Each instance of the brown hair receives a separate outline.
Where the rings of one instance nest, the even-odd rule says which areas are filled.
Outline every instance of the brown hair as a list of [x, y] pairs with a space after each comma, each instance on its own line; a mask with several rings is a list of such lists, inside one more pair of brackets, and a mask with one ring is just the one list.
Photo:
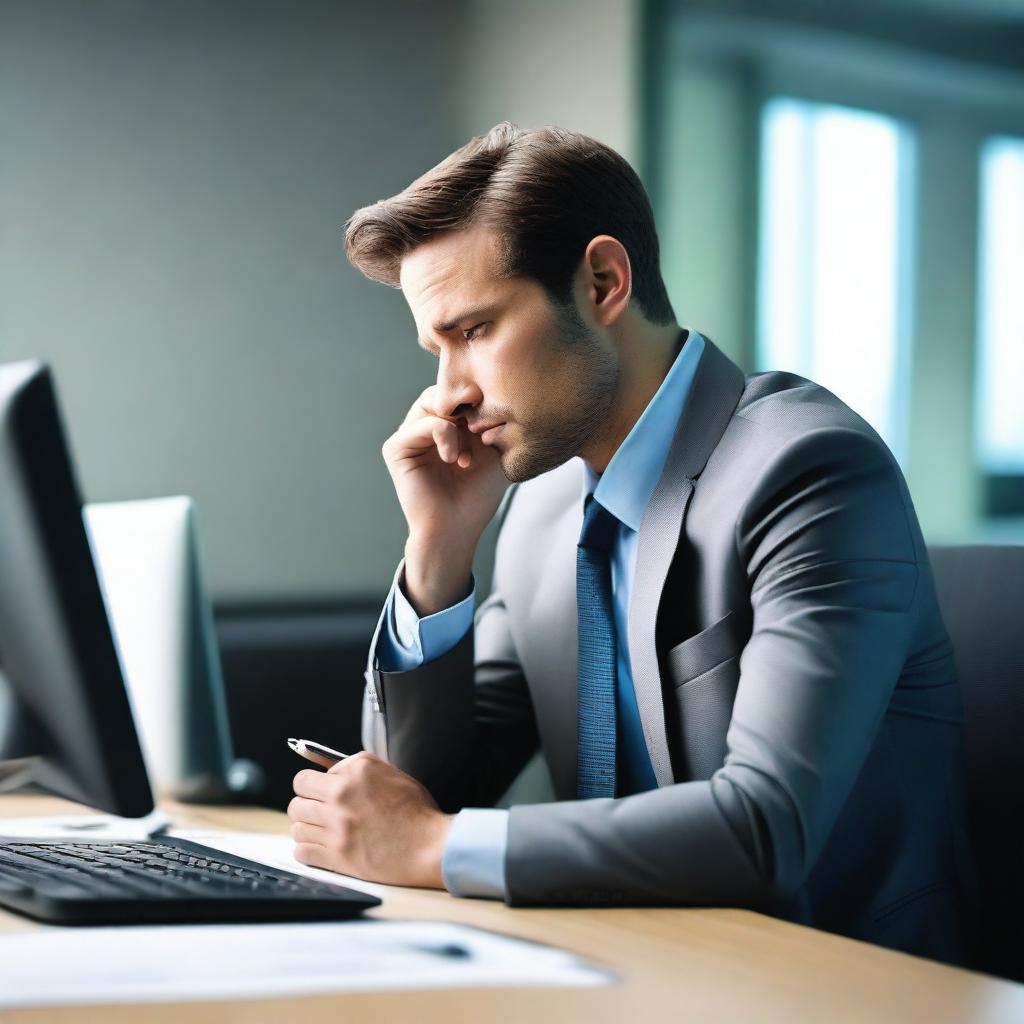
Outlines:
[[573, 276], [591, 238], [605, 233], [621, 241], [629, 256], [632, 272], [632, 296], [645, 319], [661, 325], [674, 322], [674, 314], [659, 270], [659, 246], [650, 202], [636, 173], [616, 151], [582, 134], [559, 128], [524, 130], [505, 121], [467, 143], [393, 197], [356, 211], [346, 224], [345, 247], [349, 261], [367, 277], [398, 288], [401, 259], [434, 235], [480, 223], [495, 227], [503, 237], [501, 273], [536, 279], [559, 305], [570, 302]]

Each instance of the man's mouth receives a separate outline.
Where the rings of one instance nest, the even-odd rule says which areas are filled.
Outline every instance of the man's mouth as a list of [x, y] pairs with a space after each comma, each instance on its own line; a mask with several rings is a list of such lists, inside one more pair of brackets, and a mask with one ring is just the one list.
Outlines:
[[484, 421], [477, 421], [466, 424], [469, 431], [475, 434], [480, 434], [496, 426], [501, 425], [501, 421], [488, 422]]

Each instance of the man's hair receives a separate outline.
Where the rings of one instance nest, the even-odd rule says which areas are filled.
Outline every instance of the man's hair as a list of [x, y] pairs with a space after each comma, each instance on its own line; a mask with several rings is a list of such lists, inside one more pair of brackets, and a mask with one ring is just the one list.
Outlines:
[[592, 237], [606, 233], [620, 241], [628, 253], [632, 271], [632, 297], [644, 318], [660, 325], [675, 320], [659, 269], [659, 246], [650, 202], [636, 173], [620, 155], [605, 145], [579, 133], [555, 127], [529, 130], [504, 122], [461, 147], [398, 194], [356, 211], [346, 225], [345, 246], [349, 261], [367, 277], [398, 288], [401, 259], [420, 245], [442, 233], [480, 225], [495, 228], [501, 238], [500, 271], [504, 276], [521, 276], [537, 280], [559, 305], [570, 304], [574, 274]]

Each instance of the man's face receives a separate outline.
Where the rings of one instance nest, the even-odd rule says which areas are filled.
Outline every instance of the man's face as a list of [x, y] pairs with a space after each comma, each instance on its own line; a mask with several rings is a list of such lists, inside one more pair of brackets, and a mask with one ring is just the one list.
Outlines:
[[439, 236], [413, 250], [401, 262], [400, 284], [414, 317], [421, 346], [438, 357], [437, 414], [452, 419], [462, 418], [471, 430], [500, 425], [479, 435], [499, 452], [503, 472], [510, 481], [527, 480], [583, 453], [608, 427], [618, 379], [618, 357], [611, 343], [582, 322], [576, 308], [558, 308], [538, 282], [523, 278], [499, 276], [498, 237], [492, 229], [475, 227]]

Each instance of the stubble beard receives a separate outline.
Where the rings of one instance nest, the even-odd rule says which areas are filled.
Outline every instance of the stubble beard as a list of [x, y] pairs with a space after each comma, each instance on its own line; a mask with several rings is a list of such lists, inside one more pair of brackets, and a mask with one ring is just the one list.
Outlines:
[[556, 468], [579, 454], [609, 429], [618, 385], [618, 363], [614, 356], [602, 348], [598, 339], [575, 317], [570, 320], [572, 334], [560, 332], [558, 343], [573, 364], [571, 370], [557, 385], [560, 393], [554, 397], [568, 404], [561, 407], [548, 407], [525, 421], [519, 421], [524, 437], [522, 443], [501, 453], [501, 469], [510, 483], [523, 482]]

